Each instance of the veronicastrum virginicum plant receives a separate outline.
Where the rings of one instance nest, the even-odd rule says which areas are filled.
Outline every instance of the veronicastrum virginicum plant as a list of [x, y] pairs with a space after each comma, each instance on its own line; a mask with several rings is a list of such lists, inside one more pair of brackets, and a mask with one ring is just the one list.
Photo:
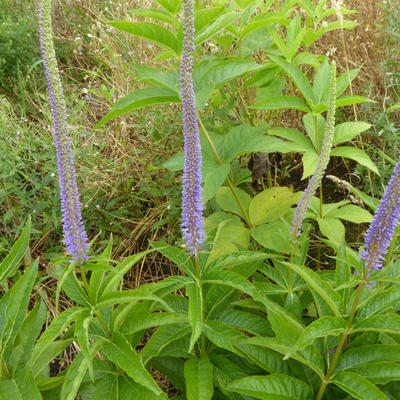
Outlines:
[[[26, 315], [30, 293], [35, 284], [37, 263], [33, 263], [9, 291], [6, 283], [14, 274], [28, 247], [29, 224], [8, 257], [0, 265], [0, 281], [5, 293], [0, 300], [3, 322], [0, 326], [1, 359], [0, 396], [8, 398], [74, 400], [78, 394], [83, 400], [108, 399], [162, 399], [167, 397], [150, 374], [151, 369], [162, 372], [180, 393], [171, 398], [194, 400], [300, 399], [304, 400], [341, 399], [396, 399], [400, 378], [399, 343], [400, 321], [397, 306], [400, 301], [399, 280], [400, 264], [391, 262], [389, 256], [383, 269], [384, 256], [392, 239], [399, 215], [399, 163], [395, 169], [366, 237], [366, 248], [360, 255], [347, 246], [343, 236], [340, 243], [328, 242], [335, 254], [335, 269], [318, 271], [307, 257], [310, 228], [301, 226], [313, 192], [317, 187], [326, 166], [335, 136], [333, 114], [336, 107], [334, 95], [337, 82], [333, 66], [327, 95], [330, 99], [323, 144], [317, 152], [318, 162], [303, 200], [286, 188], [271, 188], [250, 199], [245, 192], [232, 186], [220, 187], [228, 175], [231, 161], [236, 157], [253, 150], [257, 146], [294, 146], [264, 134], [267, 128], [239, 125], [223, 138], [204, 130], [203, 143], [199, 139], [193, 86], [192, 59], [196, 35], [193, 0], [184, 0], [183, 42], [180, 72], [185, 143], [185, 160], [183, 186], [182, 227], [186, 250], [152, 242], [153, 249], [130, 257], [115, 265], [111, 260], [111, 242], [101, 256], [83, 260], [79, 277], [73, 264], [63, 258], [51, 260], [59, 286], [73, 305], [53, 320], [35, 344], [45, 317], [41, 303]], [[123, 276], [137, 262], [155, 249], [179, 266], [184, 275], [175, 276], [131, 290], [122, 290]], [[213, 188], [218, 204], [228, 217], [215, 212], [205, 224], [213, 225], [208, 238], [203, 238], [203, 220], [200, 194], [202, 145], [204, 154], [211, 153], [218, 166], [229, 165], [225, 178]], [[239, 240], [238, 229], [246, 230], [270, 223], [272, 218], [288, 225], [286, 241], [296, 248], [290, 255], [280, 248], [269, 247], [258, 241], [258, 251], [246, 251], [247, 244]], [[56, 377], [48, 377], [47, 363], [75, 341], [81, 350], [68, 368]], [[298, 2], [308, 13], [314, 25], [320, 22], [325, 8], [304, 0]], [[153, 11], [157, 15], [175, 15], [181, 3], [172, 0], [158, 0], [169, 12]], [[259, 235], [263, 238], [268, 234], [272, 242], [279, 243], [282, 237], [270, 230]], [[236, 233], [236, 241], [224, 239], [224, 227]], [[237, 2], [240, 12], [248, 10], [252, 2], [242, 0]], [[300, 202], [294, 221], [286, 216], [293, 216], [292, 205]], [[290, 11], [296, 2], [286, 1], [282, 8]], [[303, 235], [290, 235], [291, 222], [296, 233], [303, 229]], [[247, 27], [245, 15], [241, 15], [243, 25]]]

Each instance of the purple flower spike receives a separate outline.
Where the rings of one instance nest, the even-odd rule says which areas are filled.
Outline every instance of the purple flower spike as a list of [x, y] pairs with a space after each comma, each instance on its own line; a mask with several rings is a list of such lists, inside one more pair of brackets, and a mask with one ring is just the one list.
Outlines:
[[319, 157], [315, 172], [309, 182], [307, 187], [302, 196], [295, 211], [294, 218], [292, 225], [291, 232], [294, 242], [298, 243], [298, 238], [300, 237], [302, 224], [315, 193], [321, 182], [329, 162], [334, 136], [336, 103], [336, 65], [334, 60], [331, 65], [331, 69], [328, 107], [326, 128], [322, 148]]
[[48, 88], [53, 126], [58, 168], [61, 203], [61, 207], [63, 219], [64, 242], [68, 253], [73, 257], [74, 261], [82, 262], [87, 259], [88, 241], [83, 224], [79, 199], [73, 155], [72, 145], [67, 123], [67, 114], [65, 102], [54, 49], [51, 21], [51, 0], [41, 0], [39, 7], [39, 23], [40, 45]]
[[380, 202], [366, 235], [365, 240], [366, 249], [361, 252], [361, 257], [366, 263], [366, 271], [368, 275], [371, 269], [379, 270], [382, 266], [383, 260], [394, 234], [395, 229], [397, 225], [400, 214], [400, 160], [395, 167], [384, 194]]
[[201, 182], [201, 171], [202, 159], [198, 125], [195, 104], [195, 97], [192, 78], [194, 43], [194, 19], [193, 0], [183, 0], [183, 45], [180, 74], [183, 121], [184, 139], [185, 160], [183, 174], [182, 203], [182, 228], [183, 238], [187, 249], [190, 254], [197, 255], [203, 244], [204, 240], [204, 229], [202, 211]]

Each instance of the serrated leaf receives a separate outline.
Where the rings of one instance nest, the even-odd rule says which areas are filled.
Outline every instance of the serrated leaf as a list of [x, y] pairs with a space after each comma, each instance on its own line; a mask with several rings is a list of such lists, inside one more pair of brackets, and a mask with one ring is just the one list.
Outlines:
[[[222, 210], [231, 212], [239, 215], [245, 217], [238, 202], [236, 198], [232, 193], [231, 189], [227, 187], [220, 187], [216, 194], [216, 200], [218, 204]], [[251, 201], [251, 197], [245, 192], [241, 189], [234, 187], [234, 190], [240, 201], [245, 211], [247, 212], [249, 205]]]
[[184, 366], [184, 373], [186, 385], [187, 400], [211, 400], [213, 393], [213, 371], [214, 367], [206, 355], [200, 359], [198, 358], [192, 358], [187, 361]]
[[244, 340], [239, 342], [239, 344], [251, 344], [251, 345], [264, 347], [285, 355], [291, 353], [290, 357], [309, 367], [315, 372], [322, 378], [324, 375], [324, 370], [325, 366], [320, 353], [318, 349], [313, 345], [303, 350], [299, 350], [297, 353], [292, 353], [293, 345], [287, 344], [283, 344], [281, 338], [284, 337], [285, 332], [282, 330], [280, 339], [267, 337], [257, 337], [247, 338]]
[[181, 314], [166, 312], [161, 313], [157, 312], [158, 313], [138, 313], [134, 315], [134, 318], [127, 319], [125, 322], [120, 328], [120, 332], [125, 335], [127, 335], [144, 330], [155, 327], [179, 323], [188, 323], [187, 315]]
[[278, 374], [273, 374], [266, 376], [252, 376], [241, 378], [228, 384], [226, 387], [229, 391], [240, 393], [263, 400], [295, 400], [299, 399], [306, 400], [313, 400], [313, 392], [310, 386], [298, 379], [288, 375]]
[[372, 171], [379, 175], [378, 169], [375, 163], [371, 159], [368, 154], [359, 149], [354, 147], [344, 146], [339, 146], [341, 147], [336, 147], [331, 150], [331, 156], [337, 156], [342, 157], [349, 158], [356, 161], [360, 164], [368, 168]]
[[337, 336], [343, 332], [346, 328], [346, 320], [340, 317], [323, 316], [306, 327], [304, 331], [294, 347], [294, 351], [300, 350], [310, 345], [317, 339], [321, 337], [331, 336], [329, 335]]
[[182, 0], [156, 0], [157, 4], [158, 3], [165, 9], [169, 12], [174, 15], [175, 14], [178, 12], [181, 6], [182, 2]]
[[259, 225], [256, 227], [251, 229], [251, 235], [254, 240], [260, 244], [266, 249], [273, 250], [280, 253], [290, 254], [292, 248], [292, 244], [290, 238], [290, 228], [284, 223], [280, 220], [276, 220], [268, 223]]
[[322, 297], [332, 311], [337, 317], [341, 317], [344, 310], [344, 305], [342, 300], [339, 294], [333, 290], [329, 283], [325, 282], [319, 277], [317, 273], [306, 267], [285, 262], [284, 264], [300, 275], [306, 282], [311, 289], [315, 291], [318, 295]]
[[26, 252], [29, 246], [30, 235], [31, 225], [31, 218], [29, 217], [25, 226], [20, 236], [11, 249], [7, 256], [4, 258], [0, 264], [0, 285], [9, 277], [13, 275], [15, 271], [18, 267]]
[[337, 366], [337, 370], [339, 371], [350, 368], [354, 366], [372, 362], [383, 362], [398, 361], [400, 358], [400, 345], [387, 345], [377, 344], [375, 345], [366, 345], [353, 348], [345, 351]]
[[309, 113], [311, 110], [303, 100], [297, 97], [293, 96], [284, 95], [284, 96], [273, 97], [268, 99], [263, 100], [254, 105], [248, 108], [257, 109], [271, 110], [290, 109], [294, 109], [302, 111]]
[[103, 351], [109, 360], [113, 362], [126, 372], [130, 378], [131, 378], [137, 383], [148, 389], [159, 396], [162, 392], [147, 370], [145, 368], [140, 357], [132, 347], [125, 337], [114, 331], [112, 341], [103, 344]]
[[333, 145], [335, 145], [346, 142], [351, 140], [363, 132], [369, 129], [372, 125], [365, 122], [346, 122], [341, 124], [340, 124], [335, 127], [335, 134], [334, 138]]
[[129, 112], [135, 109], [144, 107], [150, 105], [169, 103], [180, 103], [180, 98], [176, 91], [173, 91], [169, 89], [157, 87], [150, 87], [152, 88], [139, 89], [134, 92], [129, 94], [115, 104], [111, 109], [95, 126], [96, 129], [103, 125], [107, 122], [121, 115]]
[[237, 19], [241, 15], [237, 12], [233, 11], [234, 12], [229, 12], [222, 15], [217, 18], [202, 29], [202, 30], [195, 34], [195, 45], [197, 46], [208, 40], [220, 32], [229, 25]]
[[165, 22], [176, 27], [177, 27], [177, 23], [175, 19], [167, 11], [154, 8], [150, 8], [148, 9], [133, 9], [129, 10], [130, 14], [141, 16], [146, 18], [155, 19], [155, 20]]
[[368, 381], [368, 380], [353, 372], [345, 371], [347, 372], [341, 372], [334, 377], [333, 382], [334, 383], [346, 392], [357, 399], [362, 400], [388, 400], [387, 396], [372, 383]]
[[270, 54], [270, 59], [276, 64], [282, 68], [291, 78], [298, 88], [303, 95], [307, 103], [311, 104], [313, 97], [313, 91], [311, 86], [309, 82], [303, 73], [297, 67], [292, 64], [290, 64], [281, 58], [271, 55]]
[[138, 37], [141, 37], [150, 41], [173, 53], [174, 55], [178, 56], [178, 47], [177, 40], [173, 33], [169, 30], [159, 25], [152, 23], [148, 22], [144, 22], [118, 21], [111, 21], [109, 25]]
[[394, 381], [400, 381], [400, 364], [392, 362], [382, 362], [378, 363], [370, 363], [353, 368], [349, 371], [359, 374], [373, 383], [383, 385], [389, 382]]
[[353, 326], [353, 331], [369, 331], [391, 333], [396, 334], [400, 334], [400, 317], [398, 314], [390, 313], [389, 314], [372, 316], [357, 323]]
[[1, 326], [0, 337], [3, 349], [8, 347], [8, 345], [13, 343], [22, 324], [25, 317], [30, 299], [31, 292], [37, 275], [39, 259], [36, 259], [26, 272], [24, 274], [10, 290], [7, 294], [9, 300], [5, 310], [5, 324]]
[[189, 299], [189, 306], [188, 315], [189, 321], [192, 331], [191, 339], [189, 347], [189, 352], [191, 352], [202, 332], [202, 324], [203, 326], [202, 316], [204, 312], [203, 309], [203, 295], [201, 289], [197, 283], [192, 283], [186, 286], [186, 293]]
[[146, 344], [141, 352], [141, 356], [144, 364], [147, 364], [151, 358], [159, 356], [162, 352], [175, 342], [179, 340], [180, 341], [191, 334], [191, 327], [187, 325], [179, 324], [173, 324], [175, 325], [164, 326], [160, 327], [152, 336]]
[[252, 225], [255, 226], [268, 221], [269, 220], [274, 220], [284, 216], [296, 201], [296, 199], [293, 195], [293, 190], [287, 187], [276, 187], [267, 189], [257, 194], [251, 201], [249, 208], [249, 215]]

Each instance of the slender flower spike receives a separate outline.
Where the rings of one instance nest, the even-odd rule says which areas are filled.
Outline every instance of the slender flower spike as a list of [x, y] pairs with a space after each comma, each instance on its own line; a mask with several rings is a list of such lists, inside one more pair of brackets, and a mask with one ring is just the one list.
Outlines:
[[68, 253], [72, 256], [74, 261], [81, 262], [87, 258], [88, 240], [83, 224], [79, 199], [73, 155], [72, 145], [67, 123], [67, 114], [65, 102], [54, 49], [51, 21], [51, 0], [41, 0], [39, 7], [39, 25], [40, 45], [48, 88], [53, 126], [54, 134], [54, 140], [56, 149], [60, 191], [61, 205], [63, 220], [64, 242]]
[[203, 244], [204, 240], [204, 229], [202, 211], [201, 182], [201, 171], [202, 159], [198, 125], [195, 104], [195, 97], [192, 78], [194, 43], [194, 19], [193, 0], [183, 0], [183, 45], [180, 74], [183, 121], [185, 158], [183, 174], [182, 203], [182, 228], [183, 238], [187, 249], [190, 254], [197, 255]]
[[398, 161], [381, 200], [378, 208], [374, 216], [366, 235], [365, 239], [366, 249], [362, 251], [361, 257], [366, 263], [366, 271], [365, 276], [367, 276], [372, 268], [379, 270], [382, 266], [382, 262], [392, 239], [397, 225], [400, 214], [400, 161]]
[[296, 243], [301, 233], [302, 224], [315, 192], [320, 184], [329, 161], [332, 146], [334, 138], [335, 119], [336, 101], [336, 65], [334, 61], [332, 61], [330, 69], [331, 74], [330, 79], [329, 97], [328, 104], [327, 121], [323, 144], [316, 168], [315, 172], [309, 182], [307, 187], [302, 196], [295, 211], [291, 232], [294, 240]]

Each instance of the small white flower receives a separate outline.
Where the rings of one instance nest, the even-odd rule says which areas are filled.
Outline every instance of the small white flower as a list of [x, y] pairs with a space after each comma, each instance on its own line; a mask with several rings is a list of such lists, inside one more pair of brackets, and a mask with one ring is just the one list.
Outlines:
[[55, 173], [53, 173], [52, 172], [51, 177], [54, 177], [55, 175]]
[[101, 207], [97, 204], [96, 207], [98, 209]]

